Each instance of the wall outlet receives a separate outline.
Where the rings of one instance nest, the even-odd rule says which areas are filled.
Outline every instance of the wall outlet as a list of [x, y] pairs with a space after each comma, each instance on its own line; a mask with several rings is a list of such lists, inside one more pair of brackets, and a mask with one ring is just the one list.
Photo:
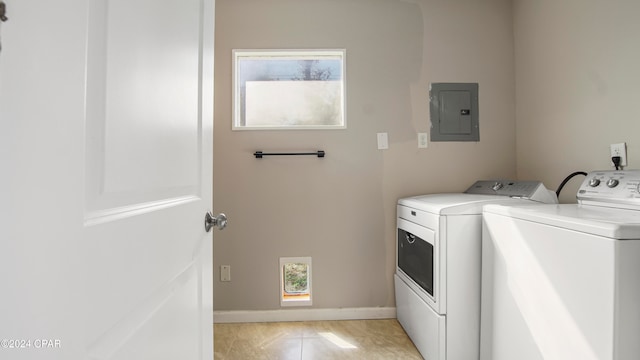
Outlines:
[[377, 139], [378, 149], [382, 150], [387, 149], [388, 149], [388, 134], [386, 133], [377, 133]]
[[230, 265], [222, 265], [220, 268], [220, 281], [224, 282], [228, 282], [231, 281], [230, 270]]
[[622, 166], [627, 166], [627, 158], [626, 147], [626, 143], [619, 143], [615, 144], [611, 144], [610, 147], [610, 156], [612, 157], [616, 156], [620, 156], [621, 159], [620, 164]]
[[427, 133], [418, 133], [418, 148], [427, 148], [428, 146], [428, 138]]

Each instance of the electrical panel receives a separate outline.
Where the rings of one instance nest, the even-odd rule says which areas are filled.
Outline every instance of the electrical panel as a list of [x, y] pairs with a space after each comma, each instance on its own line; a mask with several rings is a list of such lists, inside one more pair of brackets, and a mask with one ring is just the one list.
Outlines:
[[478, 83], [432, 83], [430, 89], [431, 141], [479, 141], [478, 90]]

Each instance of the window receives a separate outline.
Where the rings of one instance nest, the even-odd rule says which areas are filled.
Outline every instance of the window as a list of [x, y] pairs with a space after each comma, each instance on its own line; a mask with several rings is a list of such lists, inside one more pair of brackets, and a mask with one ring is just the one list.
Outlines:
[[311, 292], [311, 257], [295, 257], [293, 258], [280, 258], [280, 280], [281, 306], [308, 306], [312, 305]]
[[233, 130], [284, 129], [346, 129], [345, 112], [345, 50], [233, 50], [233, 101], [234, 105]]

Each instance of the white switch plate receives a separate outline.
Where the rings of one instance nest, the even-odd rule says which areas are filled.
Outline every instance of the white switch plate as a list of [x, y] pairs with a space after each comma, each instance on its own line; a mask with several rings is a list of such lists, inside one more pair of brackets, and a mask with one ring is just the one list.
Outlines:
[[618, 156], [622, 157], [621, 158], [620, 165], [623, 166], [627, 166], [627, 158], [626, 147], [626, 143], [622, 142], [624, 143], [611, 144], [610, 147], [610, 151], [611, 157]]
[[230, 272], [230, 265], [223, 265], [221, 266], [220, 277], [220, 281], [225, 282], [231, 281]]
[[384, 149], [388, 149], [388, 134], [386, 133], [377, 133], [377, 141], [378, 149], [382, 150]]
[[427, 148], [428, 146], [428, 137], [427, 133], [418, 133], [418, 148]]

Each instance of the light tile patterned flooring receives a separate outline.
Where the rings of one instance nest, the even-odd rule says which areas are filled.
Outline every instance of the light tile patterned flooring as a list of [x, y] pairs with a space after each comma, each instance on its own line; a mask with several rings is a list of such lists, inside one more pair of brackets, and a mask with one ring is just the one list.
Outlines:
[[221, 324], [214, 324], [214, 340], [215, 360], [309, 360], [352, 359], [381, 360], [400, 359], [404, 360], [423, 359], [398, 322], [394, 319], [377, 320], [314, 321], [296, 322]]

